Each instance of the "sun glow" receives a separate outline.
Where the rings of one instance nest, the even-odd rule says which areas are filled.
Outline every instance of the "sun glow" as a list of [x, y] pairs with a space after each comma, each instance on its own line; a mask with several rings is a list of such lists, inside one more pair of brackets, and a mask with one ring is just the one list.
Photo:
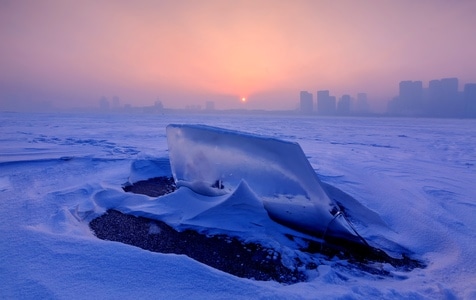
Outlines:
[[243, 103], [247, 101], [246, 97], [242, 97], [241, 99], [241, 103], [242, 101]]

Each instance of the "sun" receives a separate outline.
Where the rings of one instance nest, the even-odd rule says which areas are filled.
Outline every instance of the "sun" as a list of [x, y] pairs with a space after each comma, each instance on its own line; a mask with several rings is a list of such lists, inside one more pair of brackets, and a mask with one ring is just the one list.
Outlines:
[[241, 99], [241, 103], [242, 101], [243, 103], [247, 101], [246, 97], [242, 97]]

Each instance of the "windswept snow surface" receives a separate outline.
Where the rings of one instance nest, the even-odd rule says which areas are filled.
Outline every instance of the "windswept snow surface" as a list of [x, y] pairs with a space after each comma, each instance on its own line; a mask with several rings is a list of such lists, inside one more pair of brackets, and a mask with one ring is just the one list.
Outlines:
[[[41, 298], [148, 298], [257, 299], [261, 298], [286, 299], [343, 299], [396, 298], [429, 299], [476, 299], [476, 190], [474, 186], [476, 175], [476, 120], [287, 117], [281, 116], [132, 115], [30, 114], [0, 113], [0, 277], [0, 298], [36, 299]], [[88, 221], [111, 207], [135, 215], [158, 216], [174, 225], [186, 220], [187, 226], [211, 226], [216, 215], [217, 229], [236, 233], [266, 223], [271, 232], [281, 228], [269, 220], [247, 185], [242, 185], [233, 194], [245, 199], [240, 213], [235, 214], [238, 197], [212, 198], [216, 205], [185, 188], [160, 198], [124, 193], [121, 188], [124, 183], [170, 174], [165, 127], [171, 123], [205, 124], [264, 135], [299, 143], [322, 182], [332, 191], [343, 191], [331, 193], [349, 208], [349, 214], [358, 231], [371, 243], [399, 254], [403, 248], [411, 252], [412, 256], [427, 263], [428, 267], [407, 272], [393, 272], [394, 276], [388, 277], [360, 272], [354, 268], [340, 268], [331, 261], [325, 262], [309, 274], [309, 282], [290, 285], [239, 278], [217, 270], [180, 255], [154, 253], [124, 244], [97, 239], [88, 228]], [[249, 228], [242, 221], [252, 219]]]

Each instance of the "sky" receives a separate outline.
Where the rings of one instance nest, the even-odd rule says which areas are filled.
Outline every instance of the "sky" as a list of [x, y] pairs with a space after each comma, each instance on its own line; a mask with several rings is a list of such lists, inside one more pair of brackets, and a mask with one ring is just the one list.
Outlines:
[[299, 91], [307, 90], [315, 94], [319, 90], [330, 90], [332, 95], [367, 93], [372, 106], [378, 110], [386, 106], [386, 102], [398, 93], [398, 82], [404, 80], [422, 80], [425, 87], [429, 80], [458, 76], [461, 90], [465, 83], [476, 83], [476, 1], [410, 0], [339, 0], [335, 1], [315, 0], [230, 1], [226, 0], [167, 1], [85, 0], [0, 0], [0, 109], [19, 107], [38, 109], [46, 102], [60, 108], [98, 105], [100, 98], [118, 96], [123, 104], [135, 106], [150, 105], [160, 99], [165, 107], [180, 108], [191, 105], [205, 105], [205, 101], [214, 101], [216, 109], [237, 108], [262, 109], [295, 109], [299, 101]]

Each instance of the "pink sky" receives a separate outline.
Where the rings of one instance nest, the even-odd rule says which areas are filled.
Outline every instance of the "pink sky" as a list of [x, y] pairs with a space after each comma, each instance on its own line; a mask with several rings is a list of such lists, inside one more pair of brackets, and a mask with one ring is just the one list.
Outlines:
[[[461, 90], [465, 83], [476, 82], [476, 1], [407, 0], [343, 1], [298, 1], [294, 0], [254, 1], [199, 0], [181, 1], [134, 1], [0, 0], [0, 102], [5, 103], [25, 103], [48, 100], [58, 107], [96, 105], [101, 96], [119, 96], [122, 102], [134, 105], [150, 105], [158, 98], [168, 107], [180, 108], [189, 105], [204, 105], [205, 101], [214, 100], [216, 108], [239, 108], [294, 109], [299, 102], [299, 90], [307, 90], [315, 94], [317, 90], [329, 89], [334, 96], [367, 92], [374, 108], [385, 107], [385, 102], [398, 93], [398, 82], [402, 80], [422, 80], [426, 87], [429, 80], [447, 77], [459, 77]], [[247, 97], [247, 103], [241, 103], [241, 97]]]

